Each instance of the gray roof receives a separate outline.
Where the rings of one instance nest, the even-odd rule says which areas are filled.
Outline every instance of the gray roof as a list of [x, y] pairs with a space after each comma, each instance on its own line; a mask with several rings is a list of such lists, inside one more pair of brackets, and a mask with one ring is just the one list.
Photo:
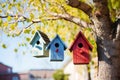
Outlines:
[[37, 32], [36, 30], [36, 32], [30, 43], [32, 45], [36, 36], [38, 36], [42, 37], [42, 38], [45, 42], [47, 45], [50, 41], [47, 35], [44, 33], [38, 30]]
[[40, 31], [38, 31], [39, 33], [46, 43], [47, 45], [50, 41], [47, 35], [44, 33]]

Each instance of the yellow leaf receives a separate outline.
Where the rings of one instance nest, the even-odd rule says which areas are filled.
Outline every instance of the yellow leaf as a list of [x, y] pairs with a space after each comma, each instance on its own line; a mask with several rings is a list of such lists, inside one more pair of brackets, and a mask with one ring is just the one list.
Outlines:
[[11, 30], [15, 30], [15, 24], [12, 24], [10, 27]]
[[8, 25], [8, 22], [4, 22], [3, 25], [5, 27], [9, 26]]
[[26, 38], [26, 41], [30, 41], [30, 38]]
[[36, 33], [35, 32], [35, 30], [32, 30], [32, 34]]
[[32, 12], [30, 15], [30, 19], [34, 19], [34, 14]]
[[0, 10], [0, 13], [2, 13], [2, 10]]
[[36, 26], [35, 28], [36, 30], [40, 30], [40, 26]]
[[9, 17], [8, 15], [7, 20], [10, 21], [11, 19], [10, 15]]

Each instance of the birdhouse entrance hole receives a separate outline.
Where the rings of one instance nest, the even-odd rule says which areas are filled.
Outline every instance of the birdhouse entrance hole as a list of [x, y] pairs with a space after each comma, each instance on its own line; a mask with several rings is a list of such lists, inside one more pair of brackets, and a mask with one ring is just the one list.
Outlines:
[[37, 43], [38, 46], [40, 43], [40, 41], [35, 42]]
[[55, 43], [55, 47], [57, 47], [58, 49], [59, 45], [58, 43], [57, 43]]
[[81, 44], [80, 42], [78, 45], [79, 48], [82, 48], [83, 46], [82, 42]]

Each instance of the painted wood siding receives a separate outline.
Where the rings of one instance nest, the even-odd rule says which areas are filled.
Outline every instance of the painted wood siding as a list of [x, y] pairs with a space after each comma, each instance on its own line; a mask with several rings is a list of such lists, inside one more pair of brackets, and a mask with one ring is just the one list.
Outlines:
[[[89, 58], [90, 60], [89, 53], [89, 47], [84, 41], [81, 36], [76, 42], [73, 47], [73, 53], [74, 63], [77, 64], [89, 63]], [[77, 45], [80, 43], [82, 44], [82, 47], [81, 48]]]
[[[34, 41], [35, 43], [33, 49], [32, 53], [33, 51], [33, 56], [40, 56], [44, 55], [44, 50], [43, 52], [44, 48], [44, 44], [42, 40], [42, 37], [41, 39], [38, 35]], [[39, 44], [37, 44], [37, 41], [39, 41]]]
[[[64, 45], [59, 41], [61, 40], [58, 39], [54, 40], [53, 45], [52, 43], [49, 51], [50, 53], [50, 60], [55, 61], [60, 61], [64, 60]], [[59, 45], [59, 47], [56, 47], [55, 44], [58, 43]], [[55, 50], [59, 49], [58, 50], [58, 51]]]

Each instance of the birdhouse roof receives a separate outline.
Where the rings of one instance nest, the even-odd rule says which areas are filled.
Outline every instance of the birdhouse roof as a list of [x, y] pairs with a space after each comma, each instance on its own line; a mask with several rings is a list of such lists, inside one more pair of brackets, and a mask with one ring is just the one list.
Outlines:
[[64, 43], [59, 36], [60, 35], [56, 35], [56, 37], [50, 42], [46, 48], [46, 49], [50, 49], [51, 45], [52, 43], [53, 45], [53, 43], [57, 38], [59, 40], [64, 47], [64, 51], [67, 47]]
[[32, 44], [33, 43], [36, 36], [38, 36], [42, 37], [42, 38], [47, 45], [50, 41], [47, 35], [44, 33], [38, 30], [38, 32], [37, 30], [31, 42], [29, 43]]
[[73, 49], [73, 47], [77, 40], [81, 37], [84, 41], [89, 47], [89, 50], [93, 51], [92, 50], [93, 47], [92, 46], [86, 38], [81, 31], [80, 31], [76, 37], [74, 41], [70, 47], [69, 50], [72, 51]]

